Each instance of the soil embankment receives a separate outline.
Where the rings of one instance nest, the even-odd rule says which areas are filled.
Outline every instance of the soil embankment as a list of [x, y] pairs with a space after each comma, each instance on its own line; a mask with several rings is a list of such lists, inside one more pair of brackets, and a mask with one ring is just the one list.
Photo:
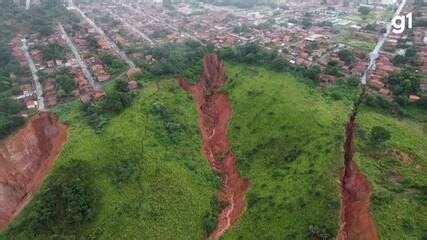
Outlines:
[[341, 174], [341, 198], [340, 221], [340, 229], [336, 239], [341, 240], [377, 240], [377, 234], [376, 227], [369, 213], [369, 204], [371, 193], [371, 188], [369, 183], [365, 176], [359, 171], [353, 162], [353, 158], [355, 150], [353, 141], [354, 135], [354, 130], [356, 126], [356, 119], [358, 108], [365, 93], [362, 94], [354, 109], [346, 126], [346, 133], [344, 147], [344, 154], [345, 166]]
[[34, 193], [42, 183], [61, 150], [62, 146], [66, 141], [67, 133], [67, 129], [65, 125], [61, 124], [57, 118], [51, 113], [41, 113], [30, 119], [26, 127], [20, 130], [12, 136], [0, 141], [0, 230], [4, 229], [25, 206], [29, 201]]
[[210, 234], [209, 239], [217, 239], [223, 235], [226, 230], [230, 228], [236, 221], [245, 209], [245, 193], [249, 186], [249, 182], [241, 178], [236, 167], [236, 159], [231, 151], [231, 147], [227, 137], [227, 125], [232, 113], [230, 102], [226, 96], [218, 91], [224, 84], [225, 78], [225, 74], [224, 65], [217, 54], [208, 54], [204, 56], [203, 65], [203, 71], [195, 85], [191, 85], [181, 78], [179, 81], [180, 85], [188, 92], [194, 96], [198, 113], [198, 122], [202, 137], [202, 151], [212, 167], [222, 178], [222, 188], [217, 195], [219, 201], [227, 204], [227, 207], [222, 210], [218, 217], [218, 224], [215, 230]]

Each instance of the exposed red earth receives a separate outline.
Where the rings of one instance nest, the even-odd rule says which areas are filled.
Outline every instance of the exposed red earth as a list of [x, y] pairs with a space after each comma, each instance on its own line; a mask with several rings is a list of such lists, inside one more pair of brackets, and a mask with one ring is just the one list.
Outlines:
[[203, 71], [195, 85], [191, 85], [182, 79], [178, 80], [181, 86], [194, 97], [198, 114], [198, 122], [202, 137], [202, 151], [209, 162], [214, 171], [218, 173], [222, 179], [222, 189], [217, 193], [217, 197], [220, 202], [227, 203], [227, 207], [222, 210], [218, 217], [218, 224], [216, 228], [207, 239], [217, 239], [221, 237], [227, 229], [234, 224], [245, 209], [245, 193], [250, 184], [249, 181], [242, 179], [238, 172], [236, 165], [236, 159], [231, 151], [231, 147], [227, 137], [227, 125], [232, 113], [231, 105], [228, 98], [223, 94], [217, 91], [224, 85], [225, 76], [224, 64], [216, 53], [204, 55], [203, 64]]
[[369, 204], [371, 193], [371, 188], [369, 183], [365, 176], [359, 171], [353, 162], [353, 158], [355, 150], [354, 146], [353, 137], [356, 121], [357, 110], [358, 104], [356, 104], [356, 108], [350, 117], [350, 119], [346, 126], [346, 137], [344, 145], [344, 149], [345, 153], [344, 157], [345, 161], [345, 166], [341, 174], [341, 198], [340, 221], [340, 229], [337, 236], [337, 240], [377, 240], [377, 234], [376, 227], [369, 213]]
[[59, 122], [59, 121], [52, 113], [40, 113], [29, 120], [28, 125], [12, 136], [0, 141], [0, 230], [4, 229], [26, 205], [30, 201], [33, 194], [37, 190], [44, 180], [61, 150], [62, 146], [66, 141], [67, 135], [67, 127]]

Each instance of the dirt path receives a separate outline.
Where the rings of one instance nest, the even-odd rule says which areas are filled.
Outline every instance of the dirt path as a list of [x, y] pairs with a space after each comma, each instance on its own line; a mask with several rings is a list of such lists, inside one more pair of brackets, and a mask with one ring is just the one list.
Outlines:
[[236, 165], [236, 159], [231, 151], [231, 147], [227, 137], [227, 125], [232, 113], [231, 105], [227, 97], [223, 94], [218, 92], [218, 89], [223, 86], [225, 78], [224, 64], [219, 58], [217, 54], [208, 54], [204, 56], [203, 67], [203, 71], [198, 80], [197, 84], [193, 86], [189, 84], [183, 79], [179, 80], [180, 85], [188, 92], [194, 96], [198, 113], [198, 120], [202, 138], [202, 151], [212, 167], [222, 178], [222, 189], [217, 193], [218, 201], [227, 203], [227, 207], [222, 210], [218, 217], [218, 224], [215, 230], [210, 234], [209, 239], [218, 239], [234, 224], [245, 209], [245, 193], [250, 184], [247, 180], [242, 179], [239, 174]]
[[377, 234], [376, 227], [369, 213], [369, 205], [371, 193], [371, 188], [369, 183], [365, 176], [359, 171], [353, 162], [353, 158], [355, 150], [353, 141], [354, 135], [354, 130], [356, 126], [356, 118], [358, 109], [364, 94], [362, 93], [359, 101], [355, 104], [355, 108], [346, 126], [346, 137], [344, 145], [344, 149], [345, 153], [344, 158], [345, 162], [345, 166], [341, 174], [341, 198], [340, 221], [340, 229], [336, 239], [341, 240], [377, 240]]
[[5, 228], [27, 204], [31, 199], [33, 194], [40, 187], [61, 150], [63, 145], [66, 141], [67, 135], [67, 129], [53, 114], [44, 112], [37, 115], [30, 119], [26, 127], [20, 130], [12, 136], [0, 141], [0, 230]]

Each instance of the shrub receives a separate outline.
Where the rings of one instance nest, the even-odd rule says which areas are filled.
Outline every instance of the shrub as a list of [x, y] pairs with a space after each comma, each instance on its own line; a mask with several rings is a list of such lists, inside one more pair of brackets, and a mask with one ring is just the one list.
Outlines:
[[135, 172], [137, 168], [137, 162], [133, 159], [122, 159], [113, 164], [112, 168], [109, 169], [111, 173], [113, 182], [114, 183], [118, 185], [128, 182], [131, 177]]
[[379, 126], [376, 126], [371, 129], [370, 138], [373, 143], [381, 144], [390, 139], [391, 137], [391, 136], [390, 132], [383, 127]]
[[54, 171], [47, 183], [35, 200], [34, 207], [31, 209], [29, 225], [32, 231], [38, 234], [43, 233], [55, 234], [78, 233], [83, 225], [89, 222], [93, 219], [93, 210], [92, 205], [94, 201], [91, 176], [92, 172], [88, 164], [79, 160], [73, 160]]
[[251, 191], [252, 192], [249, 192], [246, 196], [247, 201], [248, 205], [248, 208], [251, 208], [252, 207], [258, 202], [259, 198], [257, 194]]

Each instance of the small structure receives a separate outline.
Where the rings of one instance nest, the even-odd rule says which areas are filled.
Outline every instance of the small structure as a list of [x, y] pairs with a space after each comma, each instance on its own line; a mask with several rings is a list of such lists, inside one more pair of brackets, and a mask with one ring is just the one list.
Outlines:
[[139, 85], [137, 81], [133, 80], [131, 81], [129, 81], [128, 84], [128, 89], [131, 90], [137, 89]]
[[385, 88], [381, 88], [379, 91], [379, 94], [383, 96], [389, 96], [390, 94], [390, 90], [389, 90]]
[[409, 101], [412, 102], [416, 102], [420, 100], [421, 98], [419, 96], [415, 95], [410, 95], [409, 97]]
[[132, 68], [127, 71], [127, 75], [129, 79], [130, 78], [134, 76], [135, 76], [135, 75], [143, 72], [143, 69], [136, 67], [137, 68]]
[[95, 100], [98, 100], [106, 96], [106, 93], [103, 91], [96, 91], [95, 94]]

